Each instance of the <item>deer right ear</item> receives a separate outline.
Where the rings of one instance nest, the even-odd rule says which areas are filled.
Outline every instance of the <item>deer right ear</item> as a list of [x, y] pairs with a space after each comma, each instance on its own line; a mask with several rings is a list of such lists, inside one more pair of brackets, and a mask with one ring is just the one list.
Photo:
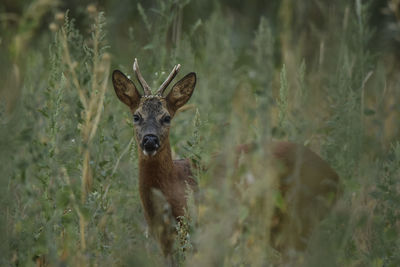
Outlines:
[[191, 72], [175, 84], [172, 88], [170, 92], [166, 97], [168, 105], [173, 113], [176, 111], [185, 104], [190, 98], [194, 90], [196, 83], [196, 74], [193, 72]]
[[121, 101], [133, 109], [137, 107], [139, 104], [141, 96], [140, 95], [136, 87], [132, 81], [124, 75], [121, 71], [115, 69], [112, 75], [112, 79], [115, 92], [119, 99]]

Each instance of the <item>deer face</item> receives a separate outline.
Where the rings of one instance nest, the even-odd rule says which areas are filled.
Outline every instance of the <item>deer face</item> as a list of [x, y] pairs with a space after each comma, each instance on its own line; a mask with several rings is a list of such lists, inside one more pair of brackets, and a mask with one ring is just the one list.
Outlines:
[[168, 143], [170, 123], [177, 110], [189, 100], [193, 92], [196, 81], [196, 77], [195, 73], [190, 73], [175, 84], [168, 95], [165, 97], [161, 96], [168, 85], [176, 75], [179, 69], [179, 65], [174, 67], [173, 71], [154, 96], [147, 84], [142, 77], [138, 68], [137, 62], [135, 59], [134, 69], [140, 83], [145, 91], [143, 96], [139, 93], [134, 83], [118, 70], [113, 71], [112, 79], [115, 91], [119, 99], [124, 103], [129, 106], [132, 113], [136, 139], [142, 153], [146, 156], [154, 156], [159, 151], [165, 148]]
[[144, 154], [152, 156], [156, 154], [156, 152], [164, 146], [168, 137], [171, 118], [170, 112], [168, 111], [165, 99], [157, 97], [150, 98], [142, 98], [138, 108], [133, 113], [133, 120], [136, 138], [140, 147]]

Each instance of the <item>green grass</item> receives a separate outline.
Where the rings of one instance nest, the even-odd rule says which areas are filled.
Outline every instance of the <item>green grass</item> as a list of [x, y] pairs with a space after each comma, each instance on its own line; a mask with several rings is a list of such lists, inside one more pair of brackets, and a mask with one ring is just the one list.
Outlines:
[[[198, 78], [197, 86], [188, 107], [173, 120], [170, 137], [174, 158], [188, 157], [206, 167], [207, 171], [197, 171], [195, 175], [200, 187], [201, 199], [197, 209], [190, 205], [190, 217], [180, 229], [175, 251], [181, 266], [268, 266], [279, 261], [280, 255], [270, 247], [268, 227], [276, 199], [271, 181], [273, 174], [265, 165], [265, 150], [257, 149], [235, 168], [234, 146], [251, 142], [262, 148], [272, 138], [294, 141], [305, 145], [323, 157], [340, 174], [343, 193], [336, 206], [314, 231], [307, 251], [299, 255], [303, 266], [398, 266], [400, 262], [400, 187], [399, 100], [398, 55], [390, 44], [398, 45], [399, 31], [389, 25], [399, 22], [395, 1], [347, 1], [300, 3], [289, 1], [250, 2], [141, 1], [137, 3], [105, 1], [99, 7], [65, 3], [53, 4], [38, 0], [30, 2], [16, 1], [17, 19], [13, 21], [8, 3], [1, 4], [0, 77], [3, 85], [0, 92], [0, 158], [1, 164], [0, 195], [0, 265], [32, 266], [43, 257], [51, 267], [65, 263], [70, 266], [162, 266], [163, 260], [156, 241], [148, 233], [138, 193], [137, 155], [130, 112], [116, 97], [111, 84], [109, 71], [118, 68], [131, 77], [133, 59], [138, 57], [142, 73], [152, 88], [157, 88], [175, 63], [182, 65], [179, 76], [195, 70]], [[249, 179], [257, 181], [245, 187]], [[384, 16], [379, 10], [387, 8]]]

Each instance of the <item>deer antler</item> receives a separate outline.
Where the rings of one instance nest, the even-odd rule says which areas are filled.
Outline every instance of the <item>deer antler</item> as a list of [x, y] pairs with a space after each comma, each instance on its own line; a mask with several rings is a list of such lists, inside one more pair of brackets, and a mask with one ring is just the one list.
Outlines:
[[137, 60], [137, 58], [135, 58], [133, 66], [133, 69], [136, 74], [138, 80], [142, 87], [144, 92], [144, 96], [147, 96], [152, 94], [149, 86], [145, 80], [144, 79], [140, 72], [139, 67]]
[[175, 65], [173, 69], [167, 78], [162, 84], [158, 90], [157, 89], [156, 95], [161, 97], [165, 90], [171, 82], [175, 77], [179, 71], [181, 66], [180, 64], [176, 65]]

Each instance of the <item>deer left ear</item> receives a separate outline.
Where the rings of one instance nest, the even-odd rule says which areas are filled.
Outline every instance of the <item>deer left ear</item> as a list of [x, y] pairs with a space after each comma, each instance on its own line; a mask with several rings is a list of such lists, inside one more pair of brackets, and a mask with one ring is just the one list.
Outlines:
[[116, 69], [113, 73], [112, 78], [113, 83], [115, 92], [118, 98], [132, 109], [136, 109], [139, 104], [141, 96], [140, 95], [133, 82], [120, 71]]
[[196, 83], [196, 73], [192, 72], [188, 74], [174, 85], [169, 93], [166, 98], [168, 106], [171, 110], [174, 113], [187, 102], [190, 98], [194, 90]]

